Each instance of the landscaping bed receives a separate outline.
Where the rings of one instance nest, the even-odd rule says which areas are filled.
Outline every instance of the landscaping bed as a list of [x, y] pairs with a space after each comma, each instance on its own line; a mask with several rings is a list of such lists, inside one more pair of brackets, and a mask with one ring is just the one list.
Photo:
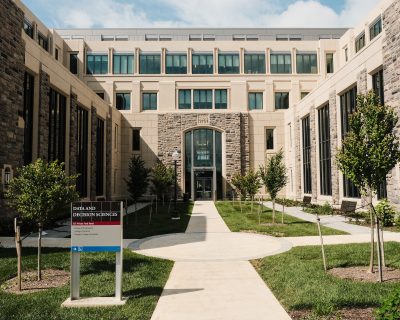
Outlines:
[[[279, 237], [302, 236], [314, 236], [318, 235], [318, 229], [316, 223], [309, 222], [284, 214], [284, 224], [281, 224], [282, 213], [276, 210], [276, 223], [272, 225], [272, 209], [264, 207], [260, 207], [263, 211], [260, 215], [260, 225], [259, 223], [258, 210], [260, 205], [254, 202], [253, 213], [251, 213], [251, 203], [242, 203], [242, 208], [243, 212], [242, 213], [238, 202], [233, 203], [229, 201], [220, 201], [216, 202], [216, 206], [221, 216], [232, 232], [250, 232], [264, 234]], [[341, 235], [346, 234], [345, 232], [321, 226], [321, 228], [323, 235]]]

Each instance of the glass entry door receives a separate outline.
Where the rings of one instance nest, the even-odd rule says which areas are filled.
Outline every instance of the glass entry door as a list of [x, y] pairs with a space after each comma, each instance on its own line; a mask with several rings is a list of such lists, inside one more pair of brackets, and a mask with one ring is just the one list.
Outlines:
[[213, 172], [211, 171], [196, 171], [195, 174], [195, 186], [194, 184], [195, 190], [196, 200], [212, 200], [213, 196]]

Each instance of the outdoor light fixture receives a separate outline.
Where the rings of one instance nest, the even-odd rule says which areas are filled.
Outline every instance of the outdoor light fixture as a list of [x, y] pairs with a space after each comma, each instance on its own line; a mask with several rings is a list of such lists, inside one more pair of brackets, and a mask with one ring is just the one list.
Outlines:
[[178, 214], [177, 207], [177, 162], [179, 159], [179, 152], [175, 149], [173, 153], [172, 154], [172, 158], [174, 162], [174, 210], [171, 218], [175, 220], [179, 220], [180, 219], [180, 215]]

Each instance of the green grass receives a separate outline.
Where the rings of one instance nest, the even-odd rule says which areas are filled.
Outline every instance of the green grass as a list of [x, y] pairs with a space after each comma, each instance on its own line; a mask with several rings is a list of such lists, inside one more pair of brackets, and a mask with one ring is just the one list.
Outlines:
[[[0, 320], [33, 320], [40, 319], [63, 320], [113, 319], [117, 320], [130, 319], [146, 320], [150, 318], [169, 275], [174, 262], [165, 260], [150, 258], [138, 255], [128, 250], [124, 250], [123, 297], [130, 297], [125, 306], [119, 307], [97, 308], [60, 308], [61, 303], [70, 295], [70, 288], [68, 284], [61, 287], [40, 292], [20, 295], [9, 294], [0, 289]], [[81, 255], [81, 296], [113, 296], [115, 283], [115, 255], [110, 253], [86, 253]], [[43, 248], [43, 268], [50, 268], [61, 269], [69, 271], [70, 255], [68, 250]], [[6, 249], [0, 248], [0, 284], [16, 275], [16, 266], [15, 249]], [[35, 270], [36, 264], [36, 248], [23, 248], [23, 270]]]
[[138, 239], [156, 235], [185, 232], [187, 226], [193, 209], [193, 203], [189, 202], [177, 202], [177, 208], [180, 213], [181, 220], [171, 220], [171, 213], [173, 210], [173, 203], [171, 204], [170, 213], [168, 213], [168, 204], [164, 205], [161, 203], [158, 204], [158, 213], [155, 212], [155, 205], [153, 205], [151, 224], [149, 223], [150, 211], [150, 206], [146, 207], [140, 210], [136, 213], [131, 213], [128, 217], [124, 216], [124, 239]]
[[[265, 234], [279, 237], [300, 236], [314, 236], [318, 235], [317, 224], [295, 218], [288, 215], [284, 215], [284, 223], [282, 226], [281, 221], [282, 213], [276, 210], [276, 225], [270, 225], [272, 222], [272, 209], [264, 207], [261, 217], [261, 224], [258, 223], [258, 216], [257, 212], [259, 204], [254, 204], [253, 213], [251, 213], [251, 207], [250, 203], [242, 204], [243, 208], [243, 213], [241, 213], [240, 207], [237, 201], [234, 205], [229, 201], [222, 201], [215, 204], [221, 216], [230, 229], [232, 231], [237, 232], [244, 231]], [[321, 227], [323, 235], [337, 235], [346, 234], [345, 232], [325, 227]]]
[[[322, 263], [320, 247], [314, 246], [310, 247], [297, 247], [288, 252], [258, 260], [253, 261], [253, 264], [266, 283], [287, 310], [311, 310], [318, 315], [329, 315], [342, 308], [354, 308], [377, 307], [383, 299], [389, 295], [394, 289], [399, 287], [399, 283], [368, 283], [339, 279], [324, 272]], [[328, 267], [366, 266], [369, 262], [369, 244], [352, 244], [350, 245], [331, 245], [325, 247]], [[387, 243], [385, 256], [388, 266], [400, 268], [400, 243]]]

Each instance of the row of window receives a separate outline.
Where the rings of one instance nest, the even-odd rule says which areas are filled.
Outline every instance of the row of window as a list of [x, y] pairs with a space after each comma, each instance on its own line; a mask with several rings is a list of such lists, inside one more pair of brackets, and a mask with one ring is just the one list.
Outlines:
[[[214, 74], [214, 61], [212, 53], [192, 53], [192, 74]], [[218, 74], [240, 74], [240, 59], [238, 53], [220, 53], [218, 56]], [[316, 53], [296, 53], [296, 72], [300, 74], [318, 74], [318, 61]], [[244, 55], [244, 73], [249, 74], [266, 74], [266, 61], [265, 54], [261, 53], [249, 53]], [[100, 54], [88, 53], [86, 56], [86, 74], [108, 74], [108, 54]], [[292, 73], [291, 53], [270, 53], [270, 69], [272, 74], [288, 74]], [[139, 74], [161, 74], [161, 54], [144, 54], [139, 55]], [[115, 53], [113, 56], [113, 74], [134, 74], [134, 55], [131, 53]], [[165, 70], [166, 74], [187, 74], [188, 70], [187, 65], [187, 54], [166, 54], [166, 65]], [[70, 57], [70, 71], [75, 74], [77, 73], [77, 53], [72, 53]], [[327, 53], [327, 73], [333, 73], [333, 53]]]
[[[48, 37], [39, 32], [38, 31], [37, 37], [37, 41], [40, 46], [45, 50], [48, 51], [49, 49], [49, 42]], [[25, 32], [30, 38], [34, 39], [34, 29], [32, 23], [25, 19], [24, 18], [23, 27], [23, 28]]]
[[[370, 27], [369, 29], [370, 41], [372, 40], [378, 35], [382, 32], [382, 22], [381, 18], [378, 18]], [[355, 51], [356, 53], [362, 49], [365, 45], [366, 43], [366, 39], [365, 32], [362, 32], [355, 40]]]

